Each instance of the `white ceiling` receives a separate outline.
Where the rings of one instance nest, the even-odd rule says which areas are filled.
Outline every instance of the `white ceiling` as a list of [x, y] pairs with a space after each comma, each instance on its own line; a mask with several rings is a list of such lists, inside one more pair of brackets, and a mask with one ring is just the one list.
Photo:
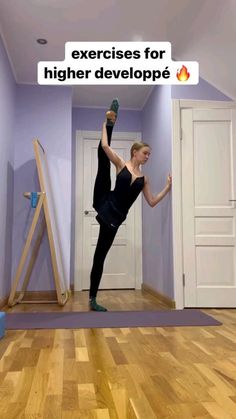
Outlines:
[[[57, 61], [64, 60], [65, 48], [65, 41], [133, 41], [137, 40], [150, 41], [169, 41], [172, 45], [172, 58], [176, 60], [199, 61], [200, 76], [227, 95], [234, 99], [236, 98], [236, 83], [235, 79], [236, 61], [235, 47], [236, 43], [236, 0], [149, 0], [143, 1], [131, 0], [0, 0], [0, 29], [17, 83], [37, 84], [37, 61]], [[122, 108], [142, 109], [153, 86], [149, 85], [143, 86], [103, 86], [73, 86], [73, 106], [106, 106], [112, 96], [119, 96]], [[49, 41], [47, 45], [40, 45], [36, 42], [36, 38], [45, 38]]]

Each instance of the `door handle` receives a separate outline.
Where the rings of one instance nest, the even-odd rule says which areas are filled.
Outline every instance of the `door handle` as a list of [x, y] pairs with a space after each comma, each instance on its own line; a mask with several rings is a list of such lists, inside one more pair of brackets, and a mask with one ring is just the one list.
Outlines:
[[93, 213], [97, 211], [93, 210], [85, 210], [84, 213], [86, 215], [90, 214], [88, 213]]
[[236, 202], [236, 199], [229, 199], [229, 201], [231, 201]]

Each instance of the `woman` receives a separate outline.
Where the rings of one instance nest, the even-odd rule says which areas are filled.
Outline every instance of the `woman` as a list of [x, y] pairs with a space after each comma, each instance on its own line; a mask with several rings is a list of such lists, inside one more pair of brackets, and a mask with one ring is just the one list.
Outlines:
[[[114, 99], [110, 109], [106, 114], [107, 120], [103, 123], [102, 136], [98, 148], [98, 170], [95, 182], [93, 200], [93, 207], [98, 213], [96, 218], [100, 225], [100, 229], [97, 244], [94, 255], [92, 268], [90, 277], [89, 305], [91, 310], [100, 311], [108, 311], [105, 307], [97, 304], [96, 297], [103, 270], [105, 258], [113, 242], [118, 229], [127, 216], [129, 209], [142, 190], [145, 198], [152, 208], [167, 194], [171, 187], [171, 176], [169, 175], [167, 181], [167, 186], [155, 198], [152, 194], [148, 177], [141, 174], [139, 166], [145, 164], [149, 157], [151, 148], [148, 144], [141, 142], [135, 142], [132, 146], [130, 151], [131, 157], [127, 162], [120, 157], [110, 146], [112, 133], [117, 116], [119, 105], [117, 99]], [[116, 166], [116, 175], [117, 173], [115, 188], [111, 192], [110, 161]]]

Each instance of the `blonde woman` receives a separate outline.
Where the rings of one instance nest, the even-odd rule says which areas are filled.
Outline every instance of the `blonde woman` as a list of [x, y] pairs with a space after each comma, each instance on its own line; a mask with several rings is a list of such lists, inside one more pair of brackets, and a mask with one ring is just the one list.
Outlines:
[[[102, 136], [98, 148], [98, 170], [94, 186], [93, 203], [93, 207], [98, 213], [96, 218], [100, 226], [99, 234], [93, 260], [93, 264], [90, 277], [89, 305], [91, 310], [100, 311], [107, 311], [107, 309], [96, 302], [96, 298], [103, 270], [105, 258], [113, 242], [118, 229], [127, 216], [129, 209], [142, 190], [145, 198], [151, 207], [154, 207], [168, 192], [171, 188], [171, 178], [170, 174], [168, 175], [167, 184], [163, 191], [153, 198], [148, 177], [143, 175], [140, 171], [139, 167], [147, 162], [151, 152], [151, 148], [147, 143], [139, 142], [135, 142], [132, 146], [130, 152], [130, 160], [126, 161], [121, 158], [110, 146], [113, 128], [116, 120], [119, 106], [118, 100], [114, 99], [109, 111], [106, 114], [106, 120], [103, 124], [102, 131]], [[111, 192], [110, 161], [116, 166], [116, 182], [114, 190]]]

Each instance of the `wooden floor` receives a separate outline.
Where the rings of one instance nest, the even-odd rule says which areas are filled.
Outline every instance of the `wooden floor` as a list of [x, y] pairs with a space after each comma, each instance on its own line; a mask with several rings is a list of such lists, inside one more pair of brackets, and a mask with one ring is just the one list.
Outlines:
[[[7, 331], [5, 338], [0, 341], [0, 419], [25, 418], [83, 419], [134, 418], [150, 419], [157, 418], [177, 418], [182, 419], [199, 418], [217, 418], [221, 419], [236, 418], [236, 309], [201, 309], [206, 313], [221, 321], [223, 326], [192, 327], [105, 328], [101, 329]], [[97, 301], [111, 310], [136, 310], [169, 309], [160, 305], [154, 297], [141, 291], [99, 291]], [[73, 295], [64, 308], [54, 305], [25, 305], [19, 304], [11, 309], [4, 308], [13, 312], [24, 311], [47, 311], [52, 310], [73, 311], [87, 311], [88, 292], [80, 292]]]

